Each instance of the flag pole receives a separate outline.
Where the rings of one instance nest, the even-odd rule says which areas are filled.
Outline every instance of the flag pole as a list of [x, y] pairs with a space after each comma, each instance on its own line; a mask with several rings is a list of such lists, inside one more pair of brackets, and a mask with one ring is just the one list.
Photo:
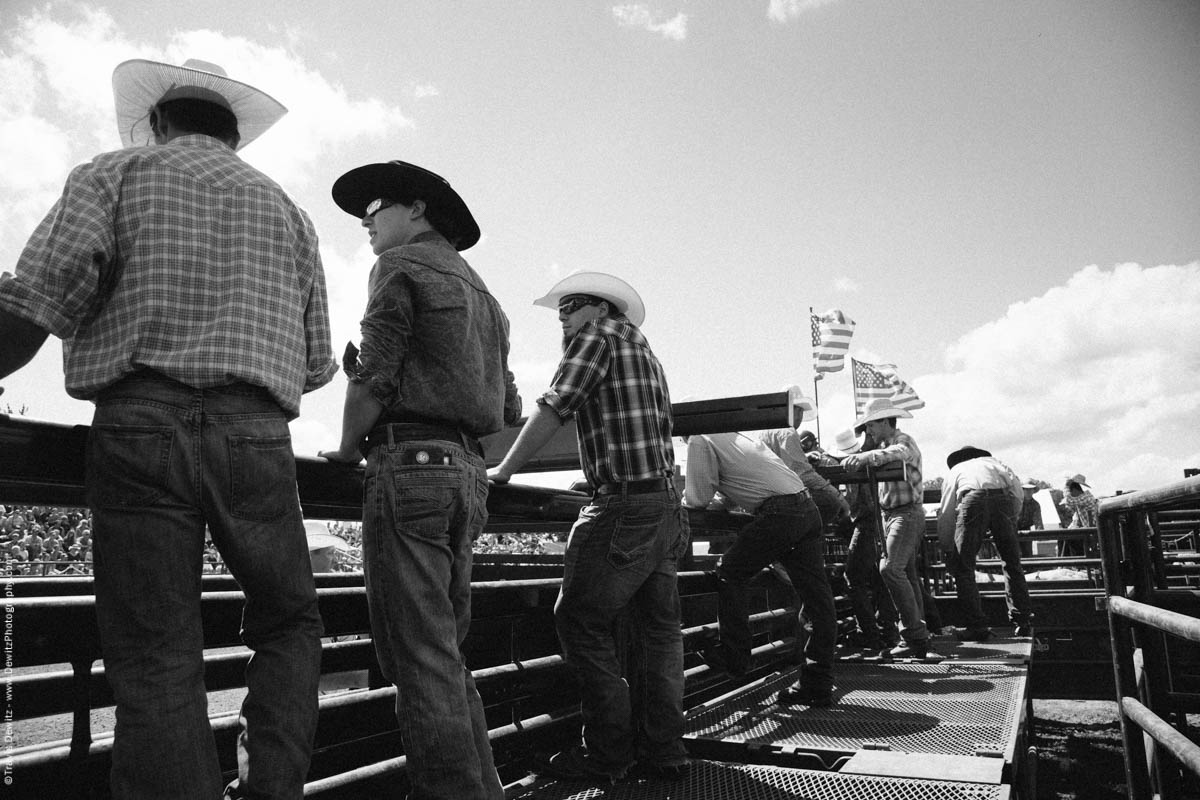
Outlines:
[[[813, 361], [813, 392], [814, 396], [813, 401], [816, 417], [816, 433], [817, 441], [820, 442], [821, 435], [819, 409], [820, 411], [819, 398], [819, 391], [818, 387], [819, 383], [820, 375], [815, 368], [815, 361]], [[813, 309], [810, 305], [809, 309], [810, 319], [810, 327], [812, 323]], [[810, 352], [811, 354], [812, 348], [810, 343]]]

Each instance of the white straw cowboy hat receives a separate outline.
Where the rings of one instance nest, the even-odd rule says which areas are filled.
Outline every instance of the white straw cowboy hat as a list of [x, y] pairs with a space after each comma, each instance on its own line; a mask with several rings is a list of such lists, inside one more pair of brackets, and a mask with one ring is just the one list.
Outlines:
[[1068, 483], [1076, 483], [1084, 487], [1090, 488], [1089, 484], [1086, 481], [1086, 477], [1082, 474], [1077, 473], [1066, 477], [1065, 482]]
[[800, 409], [801, 413], [795, 417], [794, 422], [798, 424], [804, 421], [809, 421], [816, 418], [816, 409], [813, 403], [804, 394], [803, 390], [797, 385], [792, 385], [785, 388], [789, 395], [790, 402], [793, 408]]
[[[376, 199], [397, 199], [398, 195], [412, 194], [425, 201], [431, 210], [436, 209], [440, 223], [437, 229], [460, 251], [468, 249], [477, 243], [481, 236], [481, 231], [465, 202], [444, 177], [424, 168], [399, 160], [369, 164], [348, 171], [337, 179], [332, 188], [333, 199], [338, 206], [351, 215], [360, 219], [365, 216], [367, 206]], [[442, 225], [449, 229], [441, 230]]]
[[640, 326], [645, 319], [645, 307], [640, 295], [625, 281], [615, 276], [600, 272], [580, 271], [572, 274], [556, 283], [546, 295], [534, 301], [535, 305], [557, 310], [559, 303], [564, 297], [582, 294], [595, 296], [612, 303], [617, 312], [626, 316], [633, 325]]
[[911, 418], [912, 416], [909, 412], [896, 406], [890, 398], [877, 398], [870, 401], [866, 407], [863, 416], [856, 420], [854, 427], [855, 432], [861, 432], [868, 422], [891, 418]]
[[242, 149], [281, 119], [288, 109], [268, 94], [247, 84], [228, 78], [224, 69], [215, 64], [191, 58], [180, 66], [141, 59], [133, 59], [121, 63], [114, 69], [112, 80], [117, 120], [123, 148], [152, 144], [154, 138], [149, 122], [149, 114], [158, 103], [185, 98], [209, 101], [227, 109], [236, 117], [240, 140], [236, 149]]
[[856, 434], [854, 430], [847, 429], [838, 433], [835, 438], [835, 447], [842, 455], [851, 455], [859, 452], [864, 444], [865, 437]]

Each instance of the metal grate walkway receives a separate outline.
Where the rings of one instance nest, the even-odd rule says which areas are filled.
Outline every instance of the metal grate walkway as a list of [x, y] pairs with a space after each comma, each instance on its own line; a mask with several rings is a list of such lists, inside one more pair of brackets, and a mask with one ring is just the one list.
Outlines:
[[701, 761], [695, 763], [687, 779], [679, 782], [647, 781], [624, 781], [611, 788], [602, 789], [592, 785], [556, 780], [547, 781], [509, 798], [536, 798], [540, 800], [676, 800], [867, 800], [1008, 800], [1011, 795], [1009, 788], [1003, 785], [848, 774], [766, 766]]
[[837, 662], [834, 672], [834, 705], [826, 709], [776, 704], [777, 691], [797, 680], [798, 669], [775, 673], [689, 710], [686, 740], [696, 761], [687, 779], [676, 782], [627, 780], [608, 788], [543, 778], [511, 790], [508, 797], [542, 800], [588, 800], [601, 797], [618, 800], [934, 800], [948, 798], [1008, 800], [1017, 795], [1016, 787], [1031, 774], [1024, 765], [1028, 674], [1032, 646], [1031, 639], [997, 638], [981, 644], [935, 639], [935, 656], [914, 662]]

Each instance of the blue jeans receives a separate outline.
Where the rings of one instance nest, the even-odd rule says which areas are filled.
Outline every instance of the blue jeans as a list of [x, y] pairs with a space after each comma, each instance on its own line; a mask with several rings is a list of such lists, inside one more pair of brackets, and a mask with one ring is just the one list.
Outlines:
[[805, 644], [805, 662], [801, 671], [800, 684], [818, 691], [828, 691], [832, 684], [832, 668], [837, 636], [837, 624], [834, 600], [824, 563], [824, 535], [821, 514], [807, 493], [769, 497], [756, 512], [752, 521], [739, 532], [736, 541], [722, 556], [716, 571], [718, 579], [718, 617], [722, 646], [730, 668], [744, 670], [750, 666], [752, 636], [748, 619], [746, 586], [765, 567], [776, 561], [782, 563], [812, 625], [812, 632]]
[[880, 573], [899, 614], [902, 627], [900, 633], [906, 642], [927, 640], [930, 636], [924, 620], [924, 597], [921, 579], [917, 567], [917, 557], [924, 531], [924, 512], [921, 503], [912, 503], [906, 506], [884, 511], [885, 554], [880, 567]]
[[876, 523], [872, 518], [857, 521], [847, 551], [845, 565], [845, 575], [849, 597], [863, 645], [877, 648], [887, 644], [895, 644], [899, 635], [897, 625], [897, 611], [890, 594], [883, 583], [879, 568], [879, 550], [876, 538]]
[[110, 781], [114, 798], [218, 798], [221, 793], [221, 774], [207, 713], [200, 604], [205, 527], [246, 596], [240, 637], [253, 652], [245, 673], [247, 693], [241, 712], [238, 746], [238, 784], [247, 797], [300, 798], [317, 722], [321, 624], [295, 481], [295, 462], [285, 415], [262, 389], [243, 384], [200, 391], [163, 378], [130, 377], [105, 390], [98, 400], [87, 448], [87, 493], [93, 515], [96, 605], [106, 673], [116, 700], [116, 729]]
[[[662, 765], [685, 762], [683, 702], [684, 682], [681, 610], [677, 584], [677, 562], [688, 546], [689, 529], [675, 489], [652, 493], [597, 496], [582, 510], [570, 533], [564, 559], [564, 578], [555, 609], [556, 626], [566, 662], [578, 680], [587, 752], [601, 768], [619, 772], [636, 760]], [[613, 625], [627, 616], [633, 629], [634, 696], [623, 675]]]
[[958, 505], [953, 541], [940, 543], [946, 555], [946, 564], [955, 580], [958, 601], [966, 627], [976, 629], [987, 627], [987, 619], [982, 610], [975, 574], [975, 566], [977, 555], [989, 531], [1002, 560], [1006, 602], [1009, 620], [1015, 624], [1026, 624], [1030, 618], [1030, 598], [1021, 562], [1011, 498], [1001, 489], [971, 491], [965, 494]]
[[461, 651], [471, 620], [472, 543], [486, 524], [488, 486], [483, 458], [457, 442], [430, 439], [383, 444], [370, 449], [364, 478], [363, 557], [371, 626], [377, 655], [384, 676], [397, 687], [396, 714], [404, 744], [412, 800], [499, 800], [504, 795], [493, 761], [481, 699]]

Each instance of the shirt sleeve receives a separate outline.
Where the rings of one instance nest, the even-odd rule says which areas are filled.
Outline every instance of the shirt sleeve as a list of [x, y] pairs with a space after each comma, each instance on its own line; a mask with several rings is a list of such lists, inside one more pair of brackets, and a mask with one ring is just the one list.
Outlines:
[[607, 374], [611, 356], [611, 347], [594, 323], [588, 323], [569, 343], [551, 384], [551, 388], [538, 400], [551, 408], [564, 420], [573, 416], [600, 384]]
[[35, 324], [59, 338], [70, 338], [82, 321], [97, 312], [104, 288], [113, 286], [117, 277], [115, 227], [113, 223], [114, 204], [109, 192], [93, 180], [91, 164], [85, 164], [75, 168], [67, 179], [62, 195], [36, 229], [19, 258], [15, 275], [4, 275], [0, 285], [0, 307]]
[[870, 455], [874, 466], [879, 466], [887, 463], [898, 462], [911, 463], [915, 462], [915, 454], [904, 439], [900, 439], [895, 443], [884, 448], [872, 451]]
[[688, 455], [683, 504], [690, 508], [706, 508], [717, 492], [719, 481], [718, 465], [715, 453], [707, 440], [702, 436], [693, 436], [689, 438], [687, 450]]
[[937, 521], [939, 544], [943, 549], [948, 549], [948, 545], [953, 543], [954, 530], [957, 523], [958, 493], [957, 487], [958, 473], [953, 470], [946, 478], [943, 483], [942, 493]]
[[411, 288], [402, 270], [394, 268], [387, 273], [383, 273], [383, 259], [374, 268], [380, 272], [371, 280], [371, 292], [364, 317], [360, 324], [362, 334], [357, 373], [359, 380], [367, 384], [370, 395], [385, 407], [393, 405], [398, 397], [399, 379], [411, 340], [414, 309]]
[[332, 350], [331, 334], [325, 276], [319, 252], [315, 230], [308, 218], [304, 216], [304, 229], [299, 244], [299, 257], [298, 274], [311, 276], [311, 284], [304, 316], [307, 357], [307, 371], [304, 392], [309, 392], [328, 384], [338, 369]]

